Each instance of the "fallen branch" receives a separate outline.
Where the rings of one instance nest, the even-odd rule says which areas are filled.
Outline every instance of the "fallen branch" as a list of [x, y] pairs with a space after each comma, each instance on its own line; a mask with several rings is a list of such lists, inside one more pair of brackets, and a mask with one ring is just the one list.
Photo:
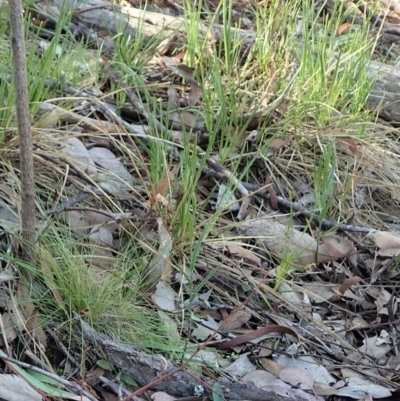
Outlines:
[[[140, 391], [150, 388], [156, 391], [163, 391], [173, 396], [182, 397], [191, 397], [196, 394], [196, 389], [200, 384], [204, 384], [204, 391], [203, 396], [209, 396], [213, 393], [211, 390], [216, 382], [207, 378], [197, 378], [189, 372], [181, 368], [176, 367], [162, 356], [156, 355], [149, 355], [139, 350], [134, 347], [117, 343], [111, 340], [104, 334], [97, 332], [85, 322], [75, 313], [74, 316], [81, 326], [83, 334], [87, 340], [101, 346], [106, 353], [108, 361], [130, 376], [142, 387]], [[252, 382], [232, 382], [226, 379], [221, 378], [218, 383], [226, 394], [232, 399], [258, 401], [282, 401], [282, 398], [271, 391], [268, 391], [257, 388]], [[295, 401], [309, 401], [309, 399], [299, 396]]]

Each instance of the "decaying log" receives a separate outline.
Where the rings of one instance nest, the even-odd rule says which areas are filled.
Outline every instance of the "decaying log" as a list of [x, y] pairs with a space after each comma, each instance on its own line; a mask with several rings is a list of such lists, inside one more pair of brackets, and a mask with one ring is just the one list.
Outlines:
[[[73, 11], [73, 22], [78, 23], [98, 31], [108, 31], [112, 34], [116, 34], [120, 32], [122, 27], [125, 34], [134, 38], [139, 34], [144, 43], [148, 42], [156, 36], [160, 41], [177, 33], [185, 33], [185, 26], [183, 18], [135, 8], [129, 5], [121, 5], [102, 0], [85, 0], [78, 2], [71, 0], [50, 0], [46, 2], [46, 8], [50, 10], [53, 14], [57, 15], [57, 10], [61, 10], [63, 6], [66, 11]], [[244, 45], [252, 43], [255, 37], [255, 32], [241, 29], [231, 28], [232, 35], [239, 35]], [[220, 38], [223, 34], [223, 26], [215, 24], [212, 31], [216, 39]], [[205, 35], [211, 35], [210, 28], [205, 25], [200, 25], [199, 33]]]
[[[84, 335], [87, 340], [103, 348], [106, 353], [108, 361], [133, 378], [140, 386], [144, 386], [177, 369], [172, 363], [168, 362], [165, 358], [155, 355], [149, 355], [138, 350], [134, 347], [117, 343], [109, 339], [106, 335], [97, 332], [85, 322], [80, 319], [78, 315], [75, 315], [75, 319], [79, 321]], [[196, 393], [195, 388], [201, 386], [201, 382], [196, 380], [193, 376], [182, 370], [157, 382], [151, 389], [157, 391], [163, 391], [173, 396], [180, 397], [193, 397]], [[262, 390], [258, 388], [251, 382], [242, 383], [240, 382], [231, 382], [226, 379], [220, 379], [218, 382], [226, 393], [232, 399], [240, 400], [263, 401], [281, 401], [284, 399], [271, 391]], [[202, 377], [202, 382], [207, 384], [209, 388], [202, 386], [204, 389], [204, 395], [210, 395], [215, 381]], [[308, 393], [299, 391], [295, 401], [310, 401], [310, 398], [304, 396]], [[294, 393], [290, 393], [292, 398]]]
[[[63, 6], [67, 10], [74, 10], [73, 23], [99, 31], [107, 30], [112, 34], [117, 34], [124, 26], [124, 33], [134, 38], [139, 33], [146, 43], [156, 36], [160, 41], [177, 33], [185, 34], [185, 27], [183, 18], [137, 9], [130, 6], [115, 4], [101, 0], [83, 0], [79, 2], [72, 0], [47, 0], [47, 9], [55, 14]], [[398, 105], [400, 101], [400, 69], [396, 67], [377, 62], [371, 61], [369, 65], [369, 76], [374, 82], [371, 93], [367, 101], [366, 108], [377, 113], [383, 119], [390, 122], [394, 125], [400, 125], [400, 109]], [[255, 35], [254, 31], [231, 28], [232, 37], [239, 37], [245, 45], [249, 45], [254, 41]], [[218, 40], [222, 35], [223, 29], [222, 25], [214, 25], [211, 32], [207, 25], [202, 25], [199, 32], [205, 35], [212, 35]]]

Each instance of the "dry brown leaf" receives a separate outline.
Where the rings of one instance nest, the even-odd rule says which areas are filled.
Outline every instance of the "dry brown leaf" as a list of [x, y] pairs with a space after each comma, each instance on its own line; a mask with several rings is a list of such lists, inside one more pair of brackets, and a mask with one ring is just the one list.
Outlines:
[[329, 283], [318, 282], [316, 283], [304, 283], [302, 286], [303, 290], [306, 291], [310, 299], [313, 303], [317, 304], [325, 302], [336, 302], [340, 301], [341, 297], [336, 293], [332, 290], [337, 286]]
[[295, 387], [303, 389], [312, 389], [314, 384], [314, 380], [312, 376], [305, 370], [294, 367], [284, 367], [279, 373], [279, 378], [285, 382]]
[[233, 256], [242, 258], [254, 263], [258, 266], [261, 266], [261, 259], [253, 252], [239, 245], [230, 244], [226, 244], [226, 248]]
[[21, 208], [21, 196], [16, 193], [15, 188], [12, 187], [6, 183], [0, 183], [0, 197], [7, 202], [7, 204], [11, 206], [12, 208], [16, 210], [20, 210]]
[[290, 143], [293, 137], [293, 135], [289, 135], [285, 137], [282, 137], [284, 138], [278, 137], [273, 139], [269, 146], [269, 149], [273, 151], [277, 151], [286, 146]]
[[337, 258], [345, 257], [345, 256], [357, 254], [357, 250], [349, 239], [341, 237], [334, 235], [328, 235], [323, 237], [322, 237], [321, 241], [324, 245], [325, 249], [329, 250], [329, 254], [333, 256], [337, 256]]
[[71, 137], [62, 141], [65, 145], [65, 147], [61, 149], [61, 152], [67, 155], [81, 170], [85, 172], [89, 175], [97, 175], [97, 169], [94, 162], [92, 157], [86, 148], [82, 141], [75, 137]]
[[253, 263], [258, 266], [261, 266], [261, 260], [256, 254], [249, 250], [233, 242], [227, 241], [217, 241], [219, 242], [208, 243], [209, 246], [214, 249], [219, 249], [226, 250], [231, 253], [232, 256], [242, 258], [247, 260]]
[[350, 23], [342, 23], [344, 24], [340, 25], [336, 32], [337, 36], [341, 36], [351, 25]]
[[97, 367], [93, 369], [85, 374], [85, 382], [89, 384], [91, 386], [93, 386], [99, 383], [99, 377], [104, 375], [105, 370], [100, 367]]
[[39, 318], [36, 312], [28, 319], [28, 320], [26, 324], [26, 329], [30, 336], [31, 335], [33, 334], [37, 342], [39, 340], [42, 347], [44, 348], [47, 344], [47, 336], [45, 332], [44, 331]]
[[19, 281], [18, 285], [17, 294], [16, 296], [18, 300], [18, 303], [23, 314], [26, 319], [28, 319], [34, 314], [35, 308], [31, 298], [30, 293], [26, 285]]
[[343, 295], [349, 289], [354, 285], [355, 285], [362, 281], [362, 278], [356, 276], [346, 280], [339, 288], [339, 292]]
[[198, 104], [203, 94], [203, 90], [201, 86], [194, 82], [190, 82], [190, 86], [191, 88], [189, 94], [189, 104], [190, 106], [194, 106]]
[[400, 253], [400, 248], [389, 248], [385, 249], [382, 249], [377, 252], [378, 255], [384, 257], [389, 257], [391, 258], [399, 255]]
[[239, 221], [243, 221], [252, 211], [253, 208], [251, 203], [252, 197], [250, 196], [246, 196], [243, 200], [238, 213], [237, 218]]
[[175, 180], [179, 167], [178, 165], [177, 165], [173, 167], [171, 171], [168, 171], [162, 176], [155, 189], [154, 192], [155, 195], [159, 194], [164, 195], [167, 191], [171, 191], [172, 187], [172, 184]]
[[176, 399], [170, 395], [164, 392], [158, 391], [160, 392], [156, 392], [151, 395], [151, 399], [154, 401], [175, 401]]
[[8, 343], [12, 341], [16, 338], [17, 338], [18, 334], [14, 327], [14, 324], [9, 313], [5, 313], [1, 315], [0, 316], [1, 321], [0, 324], [0, 344], [1, 346], [5, 346], [5, 340]]
[[157, 306], [163, 310], [170, 311], [176, 311], [175, 300], [175, 293], [172, 289], [164, 280], [160, 280], [156, 286], [156, 290], [151, 297], [153, 301]]
[[0, 221], [2, 229], [3, 229], [7, 232], [12, 234], [16, 234], [19, 232], [20, 228], [20, 218], [17, 213], [15, 213], [7, 206], [0, 206]]
[[112, 192], [117, 192], [130, 189], [133, 182], [133, 176], [129, 173], [125, 167], [109, 149], [100, 147], [93, 147], [88, 151], [94, 163], [102, 167], [105, 170], [99, 171], [98, 179], [102, 181], [101, 186]]
[[262, 358], [261, 362], [264, 369], [271, 374], [277, 377], [278, 377], [280, 372], [283, 368], [283, 366], [282, 366], [276, 362], [270, 359]]
[[362, 296], [358, 296], [350, 289], [348, 289], [342, 294], [340, 291], [341, 286], [335, 286], [337, 287], [333, 287], [332, 290], [333, 291], [339, 295], [349, 299], [354, 300], [360, 303], [365, 300], [364, 299]]
[[163, 206], [168, 208], [170, 203], [168, 199], [160, 194], [156, 194], [154, 197], [154, 204], [158, 204], [163, 205]]
[[89, 233], [89, 221], [86, 215], [85, 211], [77, 210], [73, 210], [65, 212], [65, 217], [66, 221], [70, 228], [73, 233], [78, 234], [85, 234]]
[[[270, 340], [266, 340], [264, 341], [263, 341], [259, 344], [260, 348], [260, 350], [258, 356], [259, 358], [263, 358], [268, 357], [272, 354], [273, 346], [271, 341]], [[259, 360], [260, 362], [260, 359]]]
[[333, 239], [327, 239], [326, 243], [318, 244], [316, 240], [308, 234], [286, 226], [278, 222], [272, 217], [262, 218], [246, 221], [239, 228], [246, 235], [263, 242], [264, 245], [279, 258], [285, 257], [292, 261], [294, 265], [299, 266], [309, 265], [316, 262], [321, 263], [330, 262], [347, 255], [348, 249], [353, 249], [347, 241], [333, 237]]
[[14, 300], [17, 304], [18, 302], [17, 308], [12, 315], [12, 319], [17, 323], [20, 330], [25, 330], [28, 335], [34, 334], [36, 338], [40, 340], [43, 346], [45, 346], [47, 341], [47, 337], [43, 330], [41, 326], [30, 294], [28, 289], [26, 285], [20, 282], [19, 281], [16, 297]]
[[180, 110], [180, 111], [175, 112], [170, 115], [169, 118], [170, 121], [177, 123], [181, 126], [182, 125], [191, 128], [195, 128], [198, 120], [198, 116], [190, 112], [184, 110]]
[[386, 232], [375, 230], [374, 230], [367, 234], [366, 238], [367, 238], [373, 241], [378, 248], [383, 249], [395, 248], [399, 249], [400, 247], [400, 236], [398, 233], [390, 232]]
[[262, 389], [264, 387], [269, 384], [274, 380], [276, 380], [276, 377], [270, 373], [266, 371], [260, 370], [255, 370], [251, 372], [250, 372], [240, 379], [240, 382], [253, 382], [255, 386]]
[[194, 73], [194, 69], [184, 64], [177, 64], [174, 59], [170, 58], [171, 57], [164, 56], [163, 59], [165, 64], [167, 68], [171, 69], [172, 71], [188, 81], [188, 82], [192, 82], [197, 83], [193, 75]]
[[351, 153], [358, 156], [359, 154], [360, 156], [360, 152], [358, 148], [357, 143], [353, 138], [337, 138], [337, 143], [344, 147], [347, 150]]
[[154, 282], [160, 279], [168, 282], [170, 280], [172, 271], [172, 265], [170, 261], [170, 253], [171, 255], [173, 241], [169, 232], [165, 226], [163, 221], [160, 216], [157, 220], [158, 225], [159, 237], [160, 237], [159, 244], [158, 252], [154, 256], [150, 263], [148, 268], [149, 272], [149, 275]]
[[221, 332], [231, 331], [237, 329], [239, 329], [243, 324], [247, 323], [252, 316], [252, 313], [247, 310], [243, 309], [238, 309], [240, 310], [233, 311], [227, 318], [227, 319], [222, 322], [221, 321], [222, 328]]

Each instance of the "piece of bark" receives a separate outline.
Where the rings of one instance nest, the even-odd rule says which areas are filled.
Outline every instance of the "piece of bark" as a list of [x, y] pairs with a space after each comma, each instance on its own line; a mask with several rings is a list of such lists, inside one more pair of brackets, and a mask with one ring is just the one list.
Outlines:
[[[87, 340], [101, 346], [106, 353], [108, 361], [133, 378], [140, 386], [144, 386], [168, 373], [178, 369], [164, 358], [157, 355], [149, 355], [130, 346], [117, 343], [109, 339], [106, 335], [97, 332], [85, 322], [81, 320], [76, 313], [74, 318], [79, 321], [84, 335]], [[231, 382], [226, 379], [220, 379], [218, 382], [231, 399], [258, 401], [282, 401], [282, 397], [277, 396], [275, 393], [259, 389], [251, 382], [242, 383], [238, 382]], [[182, 370], [160, 381], [152, 387], [152, 390], [167, 392], [170, 395], [178, 397], [189, 397], [195, 395], [195, 387], [201, 385], [201, 382], [197, 380], [191, 375]], [[213, 388], [215, 381], [202, 377], [201, 380], [209, 386], [209, 388]], [[204, 387], [205, 395], [212, 395], [210, 390]], [[294, 401], [309, 401], [309, 398], [299, 398]]]

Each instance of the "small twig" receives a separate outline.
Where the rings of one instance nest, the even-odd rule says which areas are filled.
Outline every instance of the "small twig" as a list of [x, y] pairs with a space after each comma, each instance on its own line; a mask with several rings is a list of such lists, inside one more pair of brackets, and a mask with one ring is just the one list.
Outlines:
[[59, 214], [63, 212], [67, 209], [78, 203], [94, 195], [94, 193], [92, 192], [81, 192], [79, 193], [60, 205], [59, 205], [52, 209], [47, 210], [46, 213], [48, 215]]

